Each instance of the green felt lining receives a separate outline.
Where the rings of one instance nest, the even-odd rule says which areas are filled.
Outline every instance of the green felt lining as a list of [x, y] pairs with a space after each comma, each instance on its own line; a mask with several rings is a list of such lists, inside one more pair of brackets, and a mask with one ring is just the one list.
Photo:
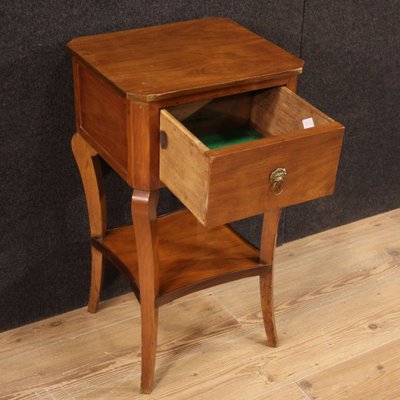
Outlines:
[[264, 136], [249, 127], [245, 127], [227, 131], [215, 133], [211, 133], [198, 138], [210, 149], [216, 149], [233, 145], [241, 143], [248, 142], [262, 138]]

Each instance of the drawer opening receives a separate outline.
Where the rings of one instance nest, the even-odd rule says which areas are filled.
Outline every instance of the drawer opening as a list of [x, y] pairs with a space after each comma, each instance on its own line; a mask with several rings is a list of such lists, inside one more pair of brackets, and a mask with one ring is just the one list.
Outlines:
[[328, 124], [334, 122], [333, 120], [299, 97], [287, 88], [283, 86], [260, 91], [253, 92], [182, 105], [169, 108], [168, 111], [208, 148], [211, 150], [252, 141], [268, 137], [283, 135], [296, 131]]

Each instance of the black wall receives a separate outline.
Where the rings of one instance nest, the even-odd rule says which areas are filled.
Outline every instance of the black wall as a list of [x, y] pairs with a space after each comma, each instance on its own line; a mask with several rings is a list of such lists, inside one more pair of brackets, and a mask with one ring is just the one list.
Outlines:
[[[300, 80], [299, 93], [326, 113], [346, 125], [346, 136], [338, 177], [337, 190], [334, 196], [287, 209], [282, 218], [280, 241], [288, 241], [400, 206], [400, 147], [399, 130], [400, 80], [398, 7], [400, 2], [304, 0], [224, 1], [220, 0], [100, 1], [5, 1], [1, 2], [0, 21], [0, 82], [1, 87], [0, 116], [0, 331], [85, 305], [89, 283], [89, 248], [86, 206], [79, 176], [70, 149], [70, 139], [74, 129], [72, 82], [70, 58], [64, 44], [75, 36], [140, 27], [207, 16], [227, 16], [303, 58], [306, 70]], [[111, 226], [129, 222], [130, 189], [105, 165], [109, 220]], [[129, 290], [128, 285], [108, 266], [104, 298]], [[256, 217], [234, 225], [254, 243], [259, 242], [260, 218]], [[179, 206], [179, 202], [164, 189], [159, 212], [165, 212]]]

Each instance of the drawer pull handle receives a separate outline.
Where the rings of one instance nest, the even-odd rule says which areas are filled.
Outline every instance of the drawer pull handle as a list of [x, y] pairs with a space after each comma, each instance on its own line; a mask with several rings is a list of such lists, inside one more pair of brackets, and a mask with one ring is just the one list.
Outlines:
[[286, 169], [283, 167], [279, 167], [272, 172], [270, 176], [270, 180], [271, 190], [274, 195], [279, 195], [283, 192], [285, 183], [285, 179], [287, 175]]

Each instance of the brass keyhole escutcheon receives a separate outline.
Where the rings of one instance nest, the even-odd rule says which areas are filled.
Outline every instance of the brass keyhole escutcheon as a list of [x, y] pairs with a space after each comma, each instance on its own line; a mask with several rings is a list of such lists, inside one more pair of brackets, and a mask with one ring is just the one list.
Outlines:
[[271, 190], [274, 195], [279, 195], [283, 192], [285, 183], [285, 180], [287, 175], [286, 168], [282, 167], [280, 167], [276, 169], [270, 174], [270, 184]]

